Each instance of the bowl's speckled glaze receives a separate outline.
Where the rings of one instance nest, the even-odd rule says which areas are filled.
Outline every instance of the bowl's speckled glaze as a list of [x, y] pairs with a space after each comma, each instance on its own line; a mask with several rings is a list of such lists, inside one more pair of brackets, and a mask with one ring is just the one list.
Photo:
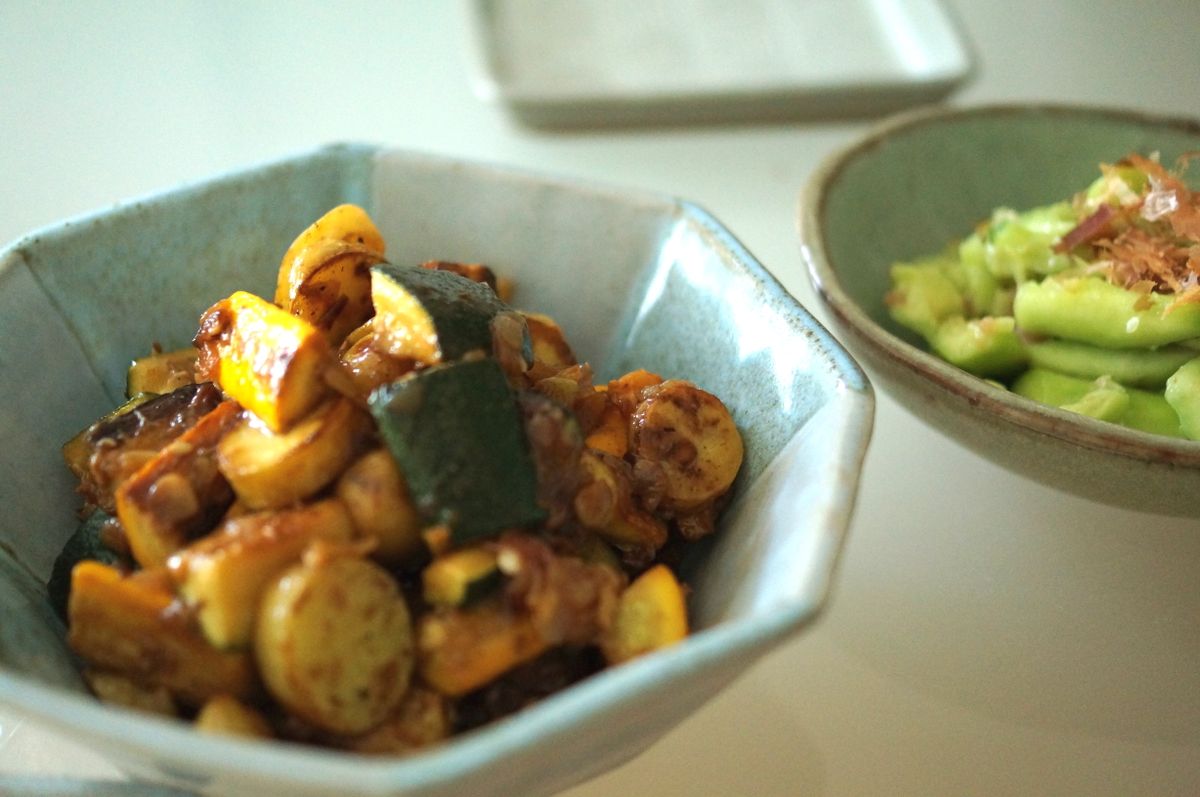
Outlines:
[[[813, 618], [826, 597], [853, 505], [873, 415], [873, 393], [863, 374], [836, 341], [707, 213], [682, 201], [366, 146], [336, 146], [167, 193], [38, 231], [0, 252], [0, 368], [0, 495], [6, 508], [0, 526], [0, 700], [104, 752], [133, 776], [215, 794], [533, 795], [551, 793], [604, 771], [639, 753], [762, 655]], [[725, 399], [745, 437], [748, 454], [721, 531], [687, 570], [697, 633], [678, 646], [600, 674], [508, 719], [406, 759], [372, 759], [291, 744], [240, 741], [199, 735], [186, 725], [102, 705], [85, 694], [63, 640], [64, 628], [46, 605], [44, 583], [54, 558], [76, 523], [73, 484], [58, 452], [61, 443], [120, 400], [127, 364], [157, 341], [167, 348], [187, 344], [204, 309], [236, 288], [270, 291], [279, 259], [295, 234], [336, 203], [364, 204], [384, 234], [392, 262], [415, 263], [434, 258], [485, 262], [517, 282], [516, 305], [553, 314], [579, 352], [606, 379], [636, 365], [693, 381]]]
[[1146, 434], [1036, 403], [963, 372], [917, 346], [917, 339], [892, 321], [884, 307], [891, 263], [938, 251], [1000, 206], [1026, 208], [1066, 198], [1091, 182], [1100, 162], [1113, 162], [1131, 151], [1159, 153], [1166, 164], [1182, 153], [1200, 149], [1200, 122], [1106, 109], [1059, 106], [991, 106], [965, 109], [925, 109], [888, 120], [849, 147], [828, 157], [809, 181], [801, 198], [799, 227], [808, 273], [838, 335], [881, 384], [914, 414], [988, 458], [1027, 477], [1094, 500], [1141, 511], [1184, 516], [1200, 516], [1200, 443]]

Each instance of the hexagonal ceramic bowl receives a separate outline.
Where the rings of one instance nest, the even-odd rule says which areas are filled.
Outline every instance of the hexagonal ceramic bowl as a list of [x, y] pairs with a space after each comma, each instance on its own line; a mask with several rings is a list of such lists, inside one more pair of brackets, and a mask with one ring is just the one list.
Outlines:
[[[366, 146], [335, 146], [139, 201], [34, 233], [0, 253], [0, 368], [0, 505], [0, 700], [102, 751], [133, 777], [219, 794], [531, 795], [554, 792], [612, 767], [639, 753], [771, 648], [809, 622], [824, 601], [851, 512], [874, 409], [870, 386], [848, 355], [712, 217], [686, 202]], [[669, 650], [602, 673], [519, 714], [408, 758], [369, 758], [286, 743], [240, 741], [199, 735], [181, 722], [148, 717], [98, 703], [85, 693], [63, 642], [64, 630], [46, 605], [43, 585], [55, 555], [75, 525], [73, 485], [59, 454], [60, 443], [120, 400], [127, 363], [157, 341], [165, 347], [187, 345], [203, 308], [239, 287], [270, 295], [277, 263], [291, 238], [328, 208], [346, 200], [364, 205], [380, 225], [394, 263], [441, 259], [487, 262], [517, 282], [516, 305], [551, 313], [603, 379], [638, 366], [694, 381], [725, 399], [745, 436], [748, 455], [721, 532], [686, 575], [694, 589], [695, 635]]]

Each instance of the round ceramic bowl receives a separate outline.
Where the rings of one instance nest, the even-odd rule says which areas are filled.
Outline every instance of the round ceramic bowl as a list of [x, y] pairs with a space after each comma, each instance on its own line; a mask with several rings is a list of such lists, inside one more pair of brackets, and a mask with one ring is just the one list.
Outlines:
[[960, 237], [998, 206], [1026, 208], [1068, 197], [1093, 180], [1100, 162], [1113, 162], [1129, 152], [1159, 152], [1165, 164], [1184, 152], [1200, 149], [1200, 122], [1110, 109], [1045, 105], [925, 109], [888, 119], [856, 143], [826, 159], [809, 181], [800, 202], [799, 227], [808, 274], [836, 333], [879, 384], [917, 416], [1000, 465], [1045, 484], [1107, 504], [1153, 513], [1186, 516], [1200, 515], [1200, 444], [1135, 431], [1033, 402], [958, 369], [922, 349], [917, 338], [891, 320], [884, 303], [891, 263], [939, 251], [947, 242]]
[[[372, 146], [335, 146], [217, 178], [40, 230], [0, 252], [0, 442], [0, 679], [0, 703], [97, 749], [136, 778], [219, 795], [537, 795], [555, 792], [621, 763], [647, 747], [781, 641], [805, 627], [824, 602], [849, 520], [872, 421], [873, 394], [862, 372], [841, 347], [716, 220], [690, 202]], [[695, 633], [677, 646], [606, 670], [519, 713], [408, 757], [370, 757], [294, 744], [205, 736], [181, 721], [147, 716], [100, 703], [86, 694], [44, 587], [52, 563], [76, 523], [77, 496], [58, 449], [62, 442], [121, 399], [128, 362], [157, 340], [168, 348], [187, 345], [204, 308], [237, 287], [271, 296], [277, 260], [295, 234], [329, 208], [347, 200], [366, 206], [384, 235], [392, 262], [417, 263], [434, 258], [488, 263], [516, 282], [516, 304], [554, 314], [578, 352], [604, 380], [639, 366], [691, 380], [725, 398], [743, 435], [748, 453], [721, 529], [685, 568]]]

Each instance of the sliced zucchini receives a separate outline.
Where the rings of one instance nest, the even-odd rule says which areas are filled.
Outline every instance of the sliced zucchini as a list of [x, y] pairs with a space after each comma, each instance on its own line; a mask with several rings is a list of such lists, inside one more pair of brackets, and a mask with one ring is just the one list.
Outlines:
[[347, 398], [336, 398], [324, 403], [286, 432], [278, 434], [247, 416], [220, 441], [217, 449], [218, 465], [242, 504], [251, 509], [279, 508], [299, 502], [315, 494], [338, 478], [360, 449], [361, 443], [370, 432], [370, 417]]
[[179, 388], [195, 382], [195, 369], [198, 353], [194, 346], [179, 350], [159, 353], [136, 359], [127, 371], [126, 396], [132, 397], [142, 393], [163, 394], [170, 393]]
[[631, 449], [635, 458], [661, 466], [666, 476], [666, 489], [661, 505], [669, 510], [688, 511], [718, 498], [730, 488], [742, 463], [743, 445], [740, 434], [727, 408], [717, 397], [684, 380], [669, 380], [643, 390], [632, 420]]
[[427, 603], [439, 606], [461, 606], [478, 601], [495, 590], [502, 583], [502, 577], [497, 561], [497, 553], [491, 549], [477, 546], [457, 550], [437, 558], [422, 571], [423, 597]]
[[369, 401], [381, 434], [406, 479], [411, 496], [427, 524], [447, 527], [454, 545], [492, 535], [504, 529], [528, 526], [544, 520], [545, 512], [538, 504], [536, 472], [515, 398], [499, 365], [488, 358], [429, 368], [376, 391]]
[[413, 636], [407, 606], [394, 578], [379, 566], [359, 556], [331, 554], [315, 550], [271, 584], [261, 602], [255, 637], [255, 651], [264, 682], [274, 697], [290, 711], [320, 729], [338, 734], [359, 734], [379, 724], [397, 708], [408, 689], [413, 666]]
[[115, 566], [128, 565], [126, 557], [113, 548], [113, 539], [120, 536], [120, 524], [115, 518], [101, 510], [95, 510], [77, 529], [66, 543], [54, 563], [47, 584], [47, 593], [52, 606], [62, 619], [66, 621], [71, 581], [71, 571], [78, 562], [92, 560]]
[[72, 572], [68, 642], [71, 648], [92, 666], [127, 676], [139, 685], [166, 687], [182, 704], [197, 707], [218, 694], [226, 694], [250, 700], [257, 692], [257, 680], [252, 662], [248, 654], [218, 651], [177, 611], [171, 581], [162, 570], [141, 570], [127, 576], [110, 566], [92, 560], [78, 563]]
[[268, 511], [246, 515], [227, 521], [215, 531], [171, 557], [167, 565], [183, 598], [195, 611], [200, 628], [209, 642], [219, 649], [239, 649], [250, 645], [260, 596], [268, 583], [287, 567], [298, 562], [305, 549], [317, 540], [346, 544], [354, 537], [354, 529], [345, 507], [336, 498], [286, 511]]
[[331, 209], [305, 229], [292, 243], [284, 254], [278, 274], [274, 304], [287, 308], [294, 283], [302, 282], [305, 272], [303, 265], [308, 259], [308, 252], [330, 242], [356, 245], [383, 255], [386, 250], [384, 239], [364, 209], [352, 204], [342, 204]]
[[338, 344], [353, 330], [372, 316], [370, 266], [383, 261], [383, 254], [368, 247], [336, 241], [327, 241], [305, 249], [291, 264], [286, 295], [281, 306], [324, 332], [331, 343]]
[[204, 312], [194, 343], [200, 351], [198, 369], [200, 376], [217, 382], [225, 393], [253, 413], [275, 432], [282, 432], [304, 417], [328, 395], [327, 372], [336, 365], [335, 355], [324, 335], [313, 325], [252, 294], [239, 290]]
[[216, 446], [225, 433], [235, 425], [242, 412], [234, 402], [226, 401], [216, 407], [182, 435], [161, 450], [135, 474], [120, 485], [116, 492], [116, 510], [134, 558], [143, 568], [164, 565], [172, 553], [185, 546], [192, 536], [211, 528], [232, 503], [233, 493], [216, 466]]
[[431, 364], [453, 361], [472, 351], [490, 352], [492, 347], [491, 323], [494, 316], [507, 308], [494, 292], [485, 285], [449, 271], [381, 264], [372, 268], [371, 294], [375, 312], [373, 324], [377, 343], [382, 351], [395, 358], [410, 358], [420, 363]]

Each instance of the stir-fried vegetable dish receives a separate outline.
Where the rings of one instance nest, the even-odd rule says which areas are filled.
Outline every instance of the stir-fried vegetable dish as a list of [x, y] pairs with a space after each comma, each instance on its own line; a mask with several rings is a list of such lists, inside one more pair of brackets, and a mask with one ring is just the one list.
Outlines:
[[1147, 432], [1200, 440], [1200, 195], [1185, 183], [1186, 156], [1171, 170], [1154, 157], [1131, 154], [1116, 163], [1100, 165], [1101, 176], [1072, 199], [1020, 212], [1001, 207], [964, 240], [931, 257], [891, 266], [892, 289], [885, 299], [894, 320], [922, 336], [936, 355], [976, 375], [1005, 383], [1016, 393], [1047, 404]]
[[511, 286], [482, 264], [390, 264], [380, 232], [362, 209], [343, 204], [303, 231], [284, 255], [272, 300], [238, 290], [202, 314], [192, 347], [137, 358], [128, 372], [128, 401], [69, 440], [62, 450], [84, 497], [83, 520], [55, 564], [48, 588], [91, 689], [104, 700], [183, 718], [214, 732], [309, 742], [365, 753], [403, 753], [509, 714], [603, 668], [673, 644], [688, 634], [686, 591], [674, 567], [688, 544], [712, 533], [743, 459], [742, 439], [724, 403], [694, 384], [640, 370], [598, 383], [552, 318], [511, 308]]

